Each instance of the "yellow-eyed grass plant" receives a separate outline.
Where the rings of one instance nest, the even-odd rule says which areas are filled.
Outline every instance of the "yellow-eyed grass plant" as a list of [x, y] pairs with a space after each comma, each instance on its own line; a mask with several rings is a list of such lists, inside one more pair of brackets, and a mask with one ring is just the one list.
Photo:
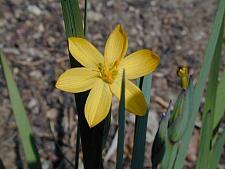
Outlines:
[[[155, 54], [147, 50], [141, 50], [124, 58], [127, 46], [127, 38], [121, 25], [118, 25], [111, 34], [106, 45], [106, 51], [103, 59], [99, 59], [101, 55], [91, 44], [84, 39], [87, 27], [86, 20], [87, 0], [85, 0], [85, 5], [84, 20], [82, 20], [79, 7], [78, 0], [61, 0], [65, 26], [66, 35], [69, 40], [69, 56], [72, 69], [60, 77], [58, 82], [57, 87], [63, 90], [75, 93], [75, 97], [78, 116], [78, 126], [76, 158], [76, 163], [75, 168], [78, 169], [79, 143], [79, 138], [81, 135], [84, 169], [103, 169], [102, 152], [107, 137], [110, 124], [110, 109], [112, 93], [120, 100], [119, 115], [117, 161], [116, 168], [119, 169], [123, 168], [123, 153], [124, 139], [125, 117], [125, 108], [136, 115], [134, 143], [131, 165], [132, 169], [144, 169], [144, 160], [146, 133], [150, 99], [150, 94], [152, 75], [150, 74], [157, 66], [159, 62], [159, 57]], [[225, 105], [223, 104], [225, 92], [225, 69], [223, 74], [219, 77], [219, 66], [223, 41], [225, 6], [225, 0], [220, 0], [215, 20], [198, 79], [195, 85], [193, 83], [186, 66], [182, 67], [177, 71], [181, 82], [181, 91], [173, 110], [169, 108], [160, 121], [159, 128], [154, 141], [152, 151], [152, 167], [155, 169], [159, 166], [163, 169], [182, 169], [190, 140], [195, 123], [196, 116], [201, 103], [201, 100], [207, 79], [208, 79], [208, 84], [206, 92], [204, 109], [202, 115], [202, 121], [198, 159], [196, 165], [196, 169], [216, 169], [218, 163], [222, 152], [225, 139], [225, 130], [220, 127], [224, 115]], [[34, 142], [30, 125], [17, 88], [3, 54], [1, 52], [1, 63], [5, 76], [11, 102], [17, 124], [27, 163], [30, 169], [40, 169], [41, 165]], [[87, 98], [92, 94], [95, 99], [102, 94], [107, 98], [103, 101], [108, 105], [101, 109], [97, 106], [96, 101], [88, 102]], [[81, 77], [75, 81], [69, 81], [77, 76], [76, 71], [92, 68], [90, 72], [88, 69], [88, 78], [85, 78], [85, 73], [80, 71]], [[107, 88], [105, 93], [100, 94], [94, 90], [95, 86], [91, 82], [98, 82], [100, 87]], [[88, 52], [87, 46], [99, 56], [91, 58], [83, 53]], [[137, 94], [140, 102], [134, 99], [132, 102], [136, 106], [129, 105], [128, 99]], [[137, 83], [139, 89], [132, 83], [127, 80], [138, 78]], [[119, 42], [118, 48], [112, 45], [114, 41]], [[90, 81], [90, 83], [81, 84], [83, 80]], [[96, 69], [92, 69], [93, 63], [96, 64]], [[91, 93], [83, 91], [91, 89]], [[108, 46], [114, 50], [107, 50]], [[91, 74], [95, 77], [93, 81]], [[88, 105], [85, 109], [85, 103]], [[131, 58], [135, 58], [133, 62]], [[97, 72], [97, 78], [95, 72]]]

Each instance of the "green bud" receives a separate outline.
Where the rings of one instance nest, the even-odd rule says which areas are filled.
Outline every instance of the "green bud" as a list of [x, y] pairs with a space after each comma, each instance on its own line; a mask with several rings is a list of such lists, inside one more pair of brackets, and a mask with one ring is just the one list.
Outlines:
[[182, 90], [182, 91], [178, 97], [173, 110], [170, 117], [169, 122], [168, 134], [170, 141], [175, 142], [179, 141], [182, 137], [186, 130], [188, 124], [189, 118], [191, 111], [192, 103], [193, 87], [193, 83], [190, 77], [189, 85], [187, 89], [188, 90]]
[[152, 154], [151, 158], [152, 162], [152, 169], [158, 168], [157, 167], [157, 166], [162, 160], [165, 152], [166, 146], [166, 142], [168, 138], [167, 129], [168, 131], [168, 123], [170, 114], [169, 110], [170, 108], [170, 104], [167, 111], [167, 112], [162, 115], [159, 125], [159, 127], [154, 140], [152, 150]]

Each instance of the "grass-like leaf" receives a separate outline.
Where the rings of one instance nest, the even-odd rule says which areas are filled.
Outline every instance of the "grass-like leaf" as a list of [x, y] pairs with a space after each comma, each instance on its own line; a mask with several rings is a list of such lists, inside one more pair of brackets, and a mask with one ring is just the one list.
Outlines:
[[148, 117], [148, 113], [150, 105], [150, 93], [151, 89], [152, 75], [150, 74], [141, 79], [139, 83], [139, 86], [144, 94], [146, 101], [148, 105], [147, 111], [145, 115], [146, 116], [140, 117], [142, 116], [136, 116], [135, 127], [134, 144], [133, 148], [131, 165], [131, 169], [142, 169], [143, 167], [145, 150], [146, 134]]
[[[84, 92], [80, 93], [76, 93], [75, 96], [76, 104], [78, 115], [79, 127], [80, 131], [82, 148], [83, 154], [84, 168], [100, 169], [103, 168], [102, 157], [102, 150], [105, 144], [109, 129], [110, 125], [110, 121], [111, 113], [109, 113], [105, 120], [96, 126], [90, 129], [88, 125], [84, 116], [84, 109], [86, 100], [89, 92]], [[72, 36], [79, 37], [84, 37], [85, 33], [80, 12], [78, 0], [61, 0], [61, 4], [63, 12], [64, 21], [66, 33], [67, 38]], [[71, 67], [81, 67], [82, 65], [73, 58], [70, 53], [70, 61]], [[85, 20], [85, 30], [87, 26]], [[84, 17], [86, 17], [86, 13], [85, 15]]]
[[122, 169], [123, 167], [123, 157], [124, 143], [125, 127], [125, 71], [123, 71], [123, 75], [121, 91], [121, 95], [119, 105], [119, 110], [118, 112], [119, 116], [118, 125], [119, 123], [118, 130], [118, 137], [117, 152], [117, 156], [116, 169]]
[[211, 116], [212, 118], [212, 112], [210, 111], [208, 112], [207, 112], [205, 116], [204, 115], [202, 130], [201, 128], [201, 133], [199, 151], [199, 155], [196, 167], [196, 169], [201, 169], [203, 168], [207, 169], [209, 166], [209, 157], [211, 138], [212, 137], [211, 134], [210, 129], [211, 130], [212, 124]]
[[196, 167], [197, 169], [206, 168], [209, 166], [210, 161], [209, 157], [210, 150], [210, 146], [213, 135], [213, 125], [215, 113], [216, 98], [218, 82], [218, 77], [221, 57], [221, 53], [223, 41], [223, 29], [221, 29], [220, 32], [219, 38], [217, 44], [216, 49], [211, 65], [209, 77], [207, 90], [206, 93], [206, 99], [204, 107], [204, 111], [203, 113], [201, 133], [200, 137], [199, 154]]
[[224, 0], [220, 0], [220, 2], [218, 6], [218, 10], [216, 15], [215, 20], [212, 31], [206, 51], [202, 66], [201, 68], [199, 77], [197, 83], [195, 87], [194, 94], [193, 109], [190, 115], [190, 119], [187, 131], [182, 139], [182, 141], [179, 150], [178, 155], [174, 169], [181, 169], [183, 166], [188, 147], [189, 143], [192, 133], [193, 130], [196, 117], [201, 101], [201, 100], [205, 85], [209, 72], [212, 61], [213, 58], [216, 52], [221, 33], [221, 30], [223, 30], [224, 15], [225, 9], [225, 2]]
[[78, 0], [61, 0], [61, 4], [63, 12], [64, 22], [66, 34], [67, 38], [73, 36], [84, 37], [84, 31], [83, 27], [82, 18], [80, 12], [80, 10]]
[[151, 158], [152, 164], [152, 169], [157, 169], [158, 166], [161, 162], [164, 157], [166, 148], [166, 144], [168, 140], [168, 123], [170, 116], [170, 104], [166, 113], [162, 115], [161, 119], [159, 123], [159, 127], [154, 140], [153, 142]]
[[225, 98], [225, 69], [223, 73], [221, 76], [220, 80], [218, 84], [215, 104], [215, 108], [213, 128], [215, 129], [225, 114], [224, 115], [225, 111], [225, 106], [224, 102]]
[[16, 122], [21, 140], [27, 164], [29, 168], [30, 169], [41, 169], [41, 165], [37, 150], [35, 145], [31, 127], [27, 115], [27, 113], [22, 102], [18, 89], [14, 80], [13, 77], [12, 73], [7, 63], [5, 56], [0, 51], [0, 57], [1, 63], [4, 73], [11, 103], [13, 112], [16, 120]]
[[[79, 118], [78, 120], [77, 129], [76, 144], [75, 160], [75, 169], [78, 169], [79, 165], [79, 158], [80, 142], [80, 131]], [[85, 0], [85, 4], [84, 15], [84, 20], [83, 18], [84, 24], [84, 36], [86, 36], [87, 28], [87, 0]]]
[[218, 134], [220, 135], [218, 136], [216, 141], [211, 151], [210, 158], [211, 156], [211, 163], [209, 168], [212, 169], [216, 169], [217, 167], [217, 165], [220, 159], [221, 154], [222, 154], [224, 149], [223, 147], [225, 143], [225, 129], [222, 134]]
[[80, 132], [79, 123], [79, 119], [78, 122], [77, 127], [77, 131], [76, 135], [77, 133], [76, 139], [76, 143], [75, 158], [75, 167], [73, 168], [78, 169], [79, 167], [79, 158], [80, 144]]
[[[67, 38], [73, 36], [83, 37], [86, 32], [86, 31], [83, 30], [82, 21], [82, 17], [81, 19], [79, 4], [77, 0], [61, 0], [61, 5], [62, 7], [64, 20], [65, 30]], [[76, 144], [75, 161], [75, 169], [78, 169], [79, 163], [79, 158], [80, 140], [80, 127], [79, 122], [80, 124], [80, 120], [78, 117], [77, 132]], [[71, 67], [77, 67], [81, 66], [71, 55], [69, 56], [70, 60]], [[83, 99], [85, 102], [85, 96], [82, 100], [83, 96], [81, 99], [78, 99], [76, 101], [79, 108], [79, 100], [81, 100], [82, 103]], [[85, 12], [85, 20], [86, 18], [86, 10]], [[85, 29], [86, 27], [86, 20], [85, 23]], [[86, 2], [85, 0], [85, 4], [86, 6]]]
[[177, 155], [179, 143], [173, 143], [168, 139], [166, 143], [166, 147], [165, 154], [163, 158], [162, 162], [160, 166], [161, 169], [173, 169], [173, 166], [175, 162]]

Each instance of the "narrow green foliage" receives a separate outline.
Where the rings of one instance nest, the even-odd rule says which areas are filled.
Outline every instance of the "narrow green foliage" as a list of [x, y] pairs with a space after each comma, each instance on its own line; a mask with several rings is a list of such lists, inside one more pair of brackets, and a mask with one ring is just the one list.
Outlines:
[[197, 162], [196, 169], [200, 169], [204, 168], [207, 169], [209, 166], [209, 155], [210, 149], [211, 133], [210, 134], [212, 119], [211, 121], [212, 113], [210, 110], [209, 113], [208, 111], [204, 117], [203, 122], [203, 126], [201, 131], [201, 135], [200, 139], [201, 139], [199, 150], [199, 157]]
[[[80, 131], [79, 118], [78, 120], [77, 129], [76, 144], [75, 160], [75, 169], [78, 169], [79, 165], [79, 158], [80, 142]], [[84, 17], [84, 36], [86, 36], [87, 28], [87, 0], [85, 0], [85, 4]], [[79, 26], [80, 28], [80, 23]]]
[[215, 129], [218, 125], [221, 120], [225, 114], [224, 115], [225, 111], [225, 106], [224, 102], [225, 98], [225, 69], [223, 73], [221, 76], [217, 89], [216, 99], [215, 103], [215, 107], [214, 111], [215, 111], [214, 115], [214, 119], [213, 128]]
[[162, 162], [160, 166], [161, 169], [172, 169], [176, 159], [178, 150], [178, 145], [181, 143], [173, 143], [168, 139], [167, 138], [166, 147], [165, 154], [163, 158]]
[[61, 0], [61, 2], [63, 13], [65, 28], [66, 34], [68, 39], [68, 37], [76, 36], [80, 37], [84, 37], [84, 32], [83, 28], [82, 19], [80, 14], [80, 10], [78, 0]]
[[213, 135], [213, 125], [215, 113], [216, 96], [217, 92], [218, 78], [220, 64], [221, 52], [223, 41], [223, 29], [221, 29], [218, 41], [211, 65], [209, 76], [208, 85], [206, 92], [206, 99], [204, 107], [202, 124], [200, 139], [200, 150], [197, 162], [196, 169], [200, 169], [209, 167], [210, 159], [209, 160], [210, 146]]
[[[103, 168], [102, 157], [102, 150], [105, 144], [109, 129], [110, 125], [111, 113], [107, 115], [106, 119], [96, 126], [92, 128], [89, 127], [85, 118], [84, 113], [84, 109], [86, 100], [89, 92], [75, 93], [76, 106], [78, 114], [79, 128], [80, 132], [83, 155], [84, 168], [101, 169]], [[85, 32], [84, 30], [78, 2], [78, 0], [61, 0], [61, 2], [63, 13], [65, 28], [67, 38], [72, 36], [79, 37], [84, 37]], [[81, 67], [82, 65], [74, 59], [71, 54], [69, 54], [71, 67]], [[85, 20], [85, 30], [87, 26]], [[86, 13], [85, 15], [86, 18]], [[85, 11], [86, 12], [86, 8]]]
[[170, 113], [170, 107], [169, 105], [168, 111], [164, 114], [162, 116], [159, 125], [159, 127], [154, 140], [152, 150], [152, 158], [151, 156], [152, 163], [152, 167], [153, 169], [157, 169], [158, 164], [161, 162], [164, 156], [166, 147], [166, 143], [168, 139], [168, 124]]
[[189, 118], [189, 122], [187, 130], [182, 139], [182, 141], [180, 145], [177, 159], [175, 164], [174, 169], [181, 169], [183, 166], [187, 150], [194, 126], [196, 117], [201, 101], [202, 96], [207, 78], [213, 58], [216, 52], [217, 46], [221, 44], [218, 43], [220, 38], [221, 32], [222, 29], [223, 31], [224, 14], [225, 10], [225, 2], [224, 0], [220, 0], [220, 2], [218, 6], [219, 7], [216, 15], [215, 22], [213, 26], [212, 33], [210, 37], [203, 62], [198, 80], [194, 90], [193, 103], [193, 108], [191, 113], [190, 114]]
[[80, 143], [80, 130], [79, 125], [79, 121], [78, 119], [77, 130], [76, 143], [75, 158], [75, 169], [78, 169], [79, 167], [79, 157]]
[[218, 162], [219, 164], [220, 157], [223, 152], [224, 148], [223, 147], [225, 143], [225, 129], [217, 138], [217, 139], [211, 151], [210, 157], [211, 157], [210, 169], [216, 169], [217, 167]]
[[[72, 37], [84, 37], [85, 32], [84, 31], [81, 14], [80, 15], [80, 10], [78, 0], [61, 0], [61, 3], [63, 15], [65, 28], [66, 36], [67, 38]], [[69, 55], [71, 67], [81, 67], [80, 63], [76, 61], [72, 56], [71, 54]], [[76, 99], [76, 102], [79, 102], [80, 99]], [[82, 101], [84, 100], [82, 99], [81, 99]]]
[[117, 158], [116, 169], [123, 169], [123, 157], [124, 143], [125, 127], [125, 71], [123, 71], [123, 75], [121, 91], [121, 95], [119, 105], [119, 113], [118, 111], [119, 116], [119, 120], [118, 125], [119, 123], [118, 132], [118, 136], [117, 153]]
[[145, 116], [141, 117], [142, 116], [136, 116], [135, 127], [134, 143], [132, 157], [131, 165], [131, 169], [141, 169], [143, 168], [145, 149], [146, 133], [147, 127], [148, 115], [150, 100], [150, 96], [151, 86], [152, 76], [151, 74], [147, 76], [146, 76], [140, 80], [139, 85], [139, 86], [144, 94], [146, 101], [148, 104], [148, 108], [146, 113]]
[[33, 136], [31, 126], [28, 119], [26, 110], [25, 109], [20, 96], [18, 89], [14, 80], [13, 77], [12, 73], [7, 63], [5, 56], [0, 51], [0, 57], [1, 63], [4, 73], [8, 90], [11, 103], [13, 112], [16, 120], [16, 122], [20, 136], [24, 151], [27, 164], [28, 164], [29, 169], [41, 169], [41, 165], [40, 161], [36, 147]]

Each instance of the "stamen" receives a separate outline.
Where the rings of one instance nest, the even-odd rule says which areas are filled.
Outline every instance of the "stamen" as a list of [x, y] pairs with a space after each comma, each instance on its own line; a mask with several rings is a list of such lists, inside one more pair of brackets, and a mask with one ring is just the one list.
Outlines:
[[112, 84], [116, 77], [118, 73], [117, 68], [114, 67], [114, 66], [109, 69], [108, 67], [104, 66], [101, 65], [99, 68], [100, 72], [100, 76], [102, 79], [103, 80], [108, 83]]

